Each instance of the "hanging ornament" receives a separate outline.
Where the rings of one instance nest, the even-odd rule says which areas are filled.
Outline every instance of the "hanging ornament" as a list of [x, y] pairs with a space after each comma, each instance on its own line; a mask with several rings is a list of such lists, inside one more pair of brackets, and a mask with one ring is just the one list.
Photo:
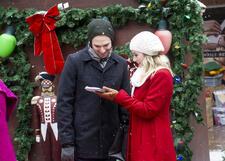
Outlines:
[[181, 161], [185, 159], [184, 158], [180, 153], [177, 157], [177, 161]]
[[35, 56], [39, 56], [43, 53], [44, 62], [45, 66], [47, 72], [52, 75], [61, 73], [62, 70], [64, 65], [64, 61], [60, 46], [58, 40], [57, 36], [55, 32], [55, 28], [56, 28], [55, 24], [58, 19], [60, 15], [60, 14], [59, 10], [64, 9], [68, 7], [68, 3], [63, 3], [65, 4], [59, 3], [61, 4], [56, 5], [51, 8], [46, 12], [38, 12], [26, 18], [26, 21], [29, 25], [29, 29], [34, 35], [34, 54]]
[[145, 4], [141, 4], [141, 6], [140, 4], [136, 10], [138, 11], [142, 11], [145, 10], [147, 6]]
[[174, 76], [173, 80], [174, 78], [174, 81], [175, 84], [179, 84], [183, 81], [182, 80], [180, 76]]
[[188, 67], [188, 65], [183, 63], [181, 63], [181, 66], [185, 69], [189, 68]]
[[184, 141], [182, 140], [180, 140], [177, 145], [176, 147], [176, 151], [180, 151], [184, 149]]
[[178, 144], [181, 145], [185, 144], [184, 143], [183, 139], [182, 141], [181, 139]]
[[16, 43], [16, 39], [14, 35], [15, 34], [15, 30], [13, 26], [8, 26], [6, 29], [5, 34], [4, 32], [1, 36], [0, 34], [0, 57], [4, 58], [9, 56], [13, 51], [15, 49]]
[[180, 46], [178, 42], [176, 42], [174, 46], [175, 49], [180, 49]]
[[172, 35], [170, 31], [168, 30], [167, 29], [167, 23], [165, 19], [161, 19], [159, 22], [157, 32], [156, 30], [155, 35], [157, 35], [160, 39], [164, 47], [164, 51], [160, 53], [163, 54], [167, 54], [170, 48], [172, 41]]
[[149, 4], [148, 2], [147, 8], [150, 9], [151, 9], [152, 5], [151, 1]]

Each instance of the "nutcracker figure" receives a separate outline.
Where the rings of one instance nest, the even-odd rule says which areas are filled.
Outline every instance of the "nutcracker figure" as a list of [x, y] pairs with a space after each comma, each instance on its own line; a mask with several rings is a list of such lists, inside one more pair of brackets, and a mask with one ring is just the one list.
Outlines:
[[43, 152], [44, 157], [44, 161], [60, 161], [60, 155], [61, 150], [60, 145], [58, 141], [58, 133], [56, 115], [56, 96], [54, 93], [54, 83], [53, 85], [54, 76], [50, 75], [46, 72], [41, 72], [36, 76], [35, 80], [39, 82], [40, 83], [41, 91], [41, 95], [39, 96], [34, 96], [31, 101], [31, 103], [33, 107], [33, 115], [32, 117], [34, 121], [33, 125], [34, 127], [36, 143], [41, 144], [41, 148]]

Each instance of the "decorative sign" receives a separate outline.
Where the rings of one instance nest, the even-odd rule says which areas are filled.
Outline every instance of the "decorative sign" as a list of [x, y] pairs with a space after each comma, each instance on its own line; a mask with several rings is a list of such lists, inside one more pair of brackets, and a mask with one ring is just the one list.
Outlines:
[[204, 23], [203, 27], [204, 29], [204, 33], [207, 37], [208, 39], [207, 43], [204, 46], [204, 57], [206, 58], [225, 57], [225, 11], [225, 5], [223, 6], [207, 6], [207, 8], [204, 14], [203, 15]]
[[204, 53], [204, 58], [208, 58], [221, 57], [225, 57], [225, 51], [219, 51], [205, 50]]

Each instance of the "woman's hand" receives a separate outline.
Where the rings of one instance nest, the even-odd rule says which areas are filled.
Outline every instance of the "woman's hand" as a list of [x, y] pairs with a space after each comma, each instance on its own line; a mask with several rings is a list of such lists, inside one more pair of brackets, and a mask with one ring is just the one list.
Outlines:
[[118, 91], [114, 89], [107, 87], [103, 86], [103, 88], [101, 88], [105, 91], [103, 92], [96, 92], [97, 95], [107, 100], [112, 101], [113, 101], [115, 97], [118, 93]]

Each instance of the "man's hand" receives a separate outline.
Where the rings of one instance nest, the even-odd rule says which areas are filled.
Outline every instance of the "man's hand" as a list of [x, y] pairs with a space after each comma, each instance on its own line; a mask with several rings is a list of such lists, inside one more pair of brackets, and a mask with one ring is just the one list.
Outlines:
[[208, 36], [211, 35], [219, 35], [221, 32], [221, 28], [219, 23], [215, 20], [206, 20], [208, 21], [204, 21], [203, 28], [204, 30], [204, 34]]
[[112, 101], [113, 101], [115, 97], [118, 93], [118, 91], [114, 89], [107, 87], [104, 86], [102, 89], [106, 91], [104, 92], [96, 92], [97, 95], [107, 100]]
[[69, 146], [71, 147], [66, 147], [62, 148], [61, 155], [61, 161], [74, 161], [74, 146]]

